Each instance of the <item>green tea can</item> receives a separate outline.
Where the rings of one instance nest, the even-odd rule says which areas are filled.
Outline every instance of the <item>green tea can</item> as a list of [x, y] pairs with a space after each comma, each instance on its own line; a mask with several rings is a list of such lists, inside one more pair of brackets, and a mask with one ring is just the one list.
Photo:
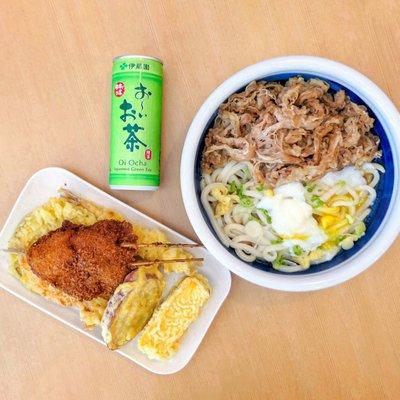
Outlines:
[[162, 107], [163, 65], [161, 60], [151, 57], [139, 55], [127, 55], [116, 57], [113, 62], [112, 79], [111, 111], [110, 152], [109, 177], [109, 184], [112, 189], [129, 190], [148, 190], [153, 191], [158, 189], [160, 182], [160, 161], [161, 139]]

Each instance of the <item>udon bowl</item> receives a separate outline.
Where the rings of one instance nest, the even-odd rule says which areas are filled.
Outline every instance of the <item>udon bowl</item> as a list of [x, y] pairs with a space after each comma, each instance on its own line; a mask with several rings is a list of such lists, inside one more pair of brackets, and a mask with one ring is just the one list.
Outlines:
[[[373, 82], [357, 71], [345, 65], [323, 58], [304, 56], [289, 56], [266, 60], [250, 66], [233, 75], [212, 92], [196, 114], [188, 131], [181, 158], [181, 189], [186, 212], [197, 235], [210, 252], [222, 263], [234, 273], [251, 282], [269, 288], [290, 291], [304, 291], [321, 289], [341, 283], [357, 275], [372, 265], [390, 246], [400, 231], [400, 200], [399, 177], [400, 141], [400, 115], [391, 101]], [[306, 270], [290, 274], [275, 270], [269, 263], [258, 261], [248, 263], [241, 260], [236, 254], [234, 250], [223, 245], [214, 231], [200, 200], [201, 160], [205, 135], [213, 123], [220, 105], [231, 95], [242, 90], [253, 80], [285, 81], [292, 76], [301, 76], [305, 78], [319, 78], [328, 82], [334, 92], [343, 88], [352, 101], [366, 106], [370, 115], [375, 119], [374, 131], [380, 138], [382, 157], [379, 162], [384, 165], [386, 172], [382, 175], [377, 188], [377, 196], [370, 213], [365, 222], [367, 227], [365, 235], [355, 243], [353, 248], [338, 253], [332, 260], [315, 265]]]

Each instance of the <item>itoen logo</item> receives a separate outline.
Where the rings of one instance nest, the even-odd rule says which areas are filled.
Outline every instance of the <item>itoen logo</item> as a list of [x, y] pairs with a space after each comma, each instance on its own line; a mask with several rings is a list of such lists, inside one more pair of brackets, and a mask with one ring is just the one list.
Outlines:
[[152, 151], [150, 149], [146, 149], [148, 150], [145, 150], [145, 159], [147, 160], [151, 160], [152, 156]]

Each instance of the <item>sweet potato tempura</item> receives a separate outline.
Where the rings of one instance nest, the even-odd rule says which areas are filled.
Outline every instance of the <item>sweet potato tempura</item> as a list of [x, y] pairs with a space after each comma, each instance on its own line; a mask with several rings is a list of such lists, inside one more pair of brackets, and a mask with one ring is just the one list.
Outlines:
[[90, 300], [96, 297], [109, 298], [119, 284], [123, 282], [124, 278], [133, 268], [130, 264], [134, 259], [137, 250], [133, 248], [126, 248], [119, 246], [123, 242], [136, 243], [137, 238], [133, 233], [131, 224], [126, 221], [122, 222], [114, 220], [102, 220], [90, 226], [77, 225], [65, 220], [62, 227], [47, 234], [35, 242], [28, 250], [27, 259], [33, 272], [39, 277], [68, 294], [81, 300]]

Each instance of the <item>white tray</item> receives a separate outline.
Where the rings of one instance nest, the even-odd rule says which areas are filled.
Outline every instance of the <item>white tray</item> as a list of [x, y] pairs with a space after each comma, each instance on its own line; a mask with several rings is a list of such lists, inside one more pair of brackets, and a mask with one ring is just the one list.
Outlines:
[[[75, 193], [102, 206], [113, 209], [125, 216], [127, 220], [151, 228], [160, 229], [167, 233], [170, 242], [191, 242], [190, 240], [107, 194], [68, 171], [61, 168], [45, 168], [34, 174], [27, 183], [18, 198], [0, 234], [0, 248], [6, 248], [9, 240], [18, 225], [25, 215], [44, 203], [52, 196], [57, 196], [57, 189], [63, 186]], [[176, 355], [169, 360], [162, 362], [149, 359], [137, 349], [137, 339], [129, 343], [117, 352], [145, 368], [157, 374], [172, 374], [183, 368], [189, 361], [197, 349], [212, 321], [230, 290], [231, 280], [230, 272], [223, 266], [204, 248], [192, 249], [196, 257], [205, 257], [204, 265], [200, 270], [208, 279], [212, 287], [212, 294], [197, 321], [192, 324], [186, 333], [179, 350]], [[87, 331], [83, 327], [76, 309], [63, 307], [51, 302], [27, 289], [8, 272], [8, 255], [0, 251], [0, 286], [14, 295], [71, 327], [99, 342], [103, 343], [99, 327], [91, 331]], [[171, 274], [168, 278], [167, 287], [171, 286], [178, 278], [177, 274]]]

